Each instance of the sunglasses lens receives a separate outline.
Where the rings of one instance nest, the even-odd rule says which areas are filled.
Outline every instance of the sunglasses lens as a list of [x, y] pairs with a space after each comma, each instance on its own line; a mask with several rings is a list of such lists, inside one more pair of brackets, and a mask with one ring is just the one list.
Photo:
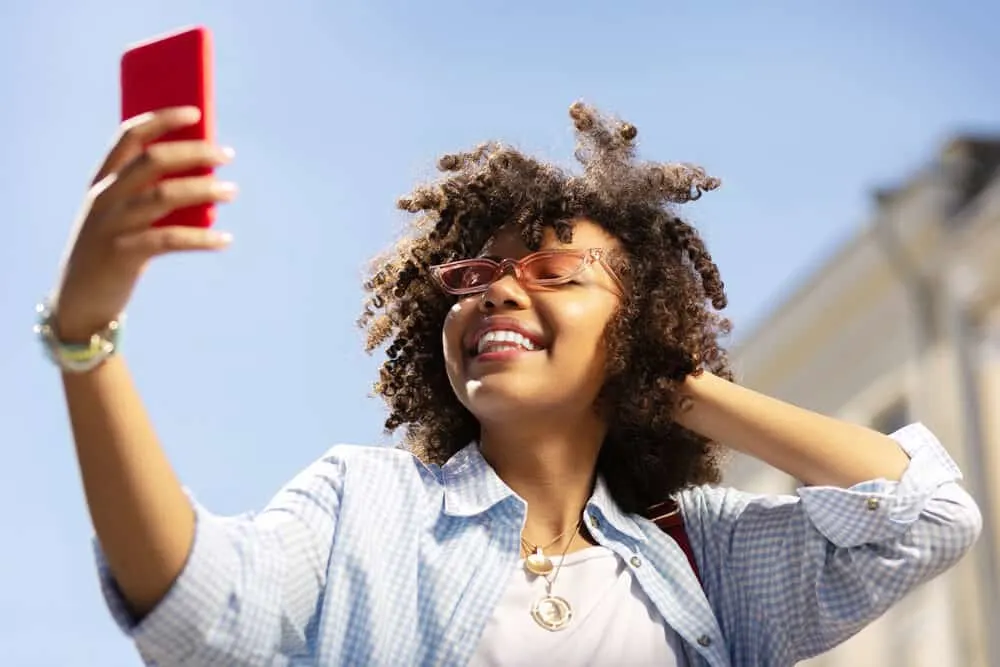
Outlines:
[[496, 272], [496, 267], [486, 263], [477, 263], [444, 268], [440, 273], [440, 278], [448, 291], [466, 291], [486, 288], [492, 281]]
[[541, 283], [557, 283], [570, 278], [582, 267], [584, 256], [573, 253], [553, 253], [551, 254], [540, 254], [529, 258], [522, 266], [523, 272], [526, 278], [531, 281]]

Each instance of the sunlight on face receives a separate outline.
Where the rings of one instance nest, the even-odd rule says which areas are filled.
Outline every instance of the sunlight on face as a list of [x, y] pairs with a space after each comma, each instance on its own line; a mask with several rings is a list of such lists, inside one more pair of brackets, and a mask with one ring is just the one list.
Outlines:
[[[571, 283], [543, 288], [526, 288], [508, 274], [493, 283], [485, 293], [459, 299], [450, 310], [444, 326], [443, 341], [448, 376], [457, 397], [481, 422], [522, 417], [535, 412], [563, 412], [584, 409], [593, 404], [603, 383], [606, 354], [603, 335], [620, 302], [614, 281], [601, 264], [594, 262]], [[551, 229], [546, 229], [540, 249], [618, 249], [619, 243], [598, 225], [588, 220], [575, 221], [572, 242], [560, 243]], [[500, 329], [519, 328], [532, 336], [541, 350], [515, 349], [521, 339], [509, 331], [493, 334], [510, 352], [505, 355], [477, 354], [476, 334], [492, 322], [506, 322]], [[515, 229], [506, 227], [488, 243], [481, 254], [519, 259], [530, 253]]]

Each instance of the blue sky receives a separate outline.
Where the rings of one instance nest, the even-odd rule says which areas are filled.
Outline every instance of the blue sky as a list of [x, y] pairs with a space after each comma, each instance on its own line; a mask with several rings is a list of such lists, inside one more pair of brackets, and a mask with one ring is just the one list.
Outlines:
[[463, 0], [300, 2], [35, 0], [5, 3], [0, 11], [0, 126], [7, 130], [0, 160], [6, 242], [0, 246], [0, 449], [0, 503], [6, 508], [0, 557], [0, 664], [135, 666], [134, 650], [117, 632], [102, 605], [92, 567], [90, 534], [56, 374], [43, 360], [30, 333], [34, 304], [51, 286], [67, 232], [92, 170], [116, 131], [118, 56], [127, 43], [183, 25], [204, 22], [216, 32], [219, 134], [239, 155], [227, 172], [243, 189], [239, 202], [221, 212], [219, 226], [235, 233], [235, 245], [224, 255], [168, 258], [149, 271], [131, 308], [126, 345], [137, 380], [166, 447], [185, 482], [216, 512], [257, 508], [290, 476], [334, 442], [381, 442], [382, 405], [367, 397], [378, 359], [365, 357], [354, 322], [361, 302], [360, 276], [368, 258], [391, 242], [402, 221], [394, 199], [430, 173], [436, 155], [494, 137], [563, 162], [570, 159], [573, 139], [565, 109], [580, 97], [635, 122], [645, 157], [700, 162], [725, 184], [690, 210], [723, 270], [738, 331], [745, 331], [867, 217], [870, 189], [912, 174], [956, 131], [999, 129], [1000, 90], [994, 85], [1000, 50], [994, 31], [1000, 10], [978, 3], [885, 2], [797, 3], [684, 3], [638, 0], [618, 6], [589, 0], [482, 3]]

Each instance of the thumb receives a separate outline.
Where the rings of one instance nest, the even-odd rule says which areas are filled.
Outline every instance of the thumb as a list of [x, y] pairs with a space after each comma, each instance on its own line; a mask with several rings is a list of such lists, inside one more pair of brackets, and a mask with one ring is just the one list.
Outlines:
[[124, 254], [142, 260], [170, 253], [192, 251], [217, 251], [226, 248], [232, 241], [232, 234], [212, 229], [181, 226], [149, 228], [119, 236], [115, 241], [116, 250]]

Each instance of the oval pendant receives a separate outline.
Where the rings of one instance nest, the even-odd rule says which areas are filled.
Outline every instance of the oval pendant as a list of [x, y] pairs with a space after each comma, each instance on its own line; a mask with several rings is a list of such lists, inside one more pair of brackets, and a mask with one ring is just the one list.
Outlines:
[[554, 632], [564, 629], [569, 623], [572, 617], [572, 610], [570, 604], [564, 599], [558, 596], [546, 595], [534, 603], [531, 612], [532, 618], [544, 629]]
[[537, 549], [535, 553], [529, 555], [525, 558], [524, 565], [527, 570], [535, 575], [544, 576], [552, 572], [554, 566], [551, 560], [542, 553], [541, 549]]

